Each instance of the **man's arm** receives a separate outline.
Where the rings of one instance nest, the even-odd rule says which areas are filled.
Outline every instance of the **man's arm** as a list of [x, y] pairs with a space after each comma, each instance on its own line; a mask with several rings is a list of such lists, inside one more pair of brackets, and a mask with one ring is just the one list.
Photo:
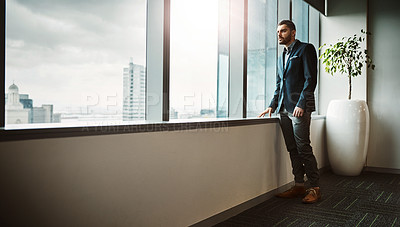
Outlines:
[[257, 117], [263, 117], [267, 114], [269, 114], [269, 117], [271, 117], [271, 115], [275, 110], [277, 108], [279, 95], [280, 91], [280, 87], [281, 79], [278, 73], [277, 72], [276, 81], [276, 89], [274, 93], [274, 95], [268, 108]]
[[314, 94], [317, 82], [317, 58], [316, 51], [313, 45], [311, 44], [307, 44], [305, 48], [304, 53], [302, 58], [304, 69], [304, 76], [305, 80], [303, 88], [296, 106], [304, 110], [305, 111], [309, 105], [315, 105]]

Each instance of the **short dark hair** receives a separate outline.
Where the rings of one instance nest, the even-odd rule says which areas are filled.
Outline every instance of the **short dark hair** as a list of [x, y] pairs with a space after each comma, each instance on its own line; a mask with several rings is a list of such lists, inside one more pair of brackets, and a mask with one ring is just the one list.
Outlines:
[[296, 27], [294, 23], [290, 20], [283, 20], [281, 21], [280, 21], [278, 25], [280, 26], [282, 25], [286, 25], [288, 26], [290, 30], [292, 30], [296, 31]]

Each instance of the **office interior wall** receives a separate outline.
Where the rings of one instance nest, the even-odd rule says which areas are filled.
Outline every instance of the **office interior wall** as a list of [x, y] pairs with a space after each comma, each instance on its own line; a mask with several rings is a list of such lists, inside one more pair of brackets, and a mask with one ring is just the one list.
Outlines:
[[[292, 177], [289, 159], [278, 123], [184, 131], [143, 133], [18, 141], [1, 142], [0, 161], [0, 220], [2, 224], [11, 224], [15, 226], [185, 226], [193, 224], [275, 189], [292, 181]], [[328, 166], [325, 152], [324, 119], [312, 120], [312, 142], [320, 168]]]
[[[361, 34], [361, 29], [366, 29], [367, 25], [367, 0], [354, 0], [350, 1], [344, 0], [335, 0], [333, 1], [328, 1], [328, 16], [320, 15], [320, 45], [334, 43], [345, 36], [349, 37], [355, 34]], [[336, 99], [347, 99], [348, 95], [348, 76], [337, 74], [333, 76], [325, 72], [325, 66], [320, 63], [323, 61], [320, 61], [319, 106], [319, 114], [325, 114], [330, 101]], [[353, 83], [352, 99], [366, 100], [367, 96], [367, 77], [365, 69], [360, 77], [353, 78]]]
[[369, 46], [373, 60], [375, 61], [376, 66], [375, 70], [368, 70], [368, 103], [370, 111], [371, 123], [371, 128], [369, 148], [367, 160], [368, 166], [395, 169], [400, 169], [400, 119], [396, 116], [400, 109], [400, 73], [399, 69], [400, 55], [400, 47], [397, 43], [400, 36], [400, 24], [399, 3], [395, 0], [369, 0], [369, 13], [368, 18], [369, 30], [372, 34], [369, 39]]

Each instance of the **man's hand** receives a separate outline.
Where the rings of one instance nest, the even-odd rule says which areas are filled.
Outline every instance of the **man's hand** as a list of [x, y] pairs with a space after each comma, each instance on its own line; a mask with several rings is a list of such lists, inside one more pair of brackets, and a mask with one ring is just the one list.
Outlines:
[[273, 111], [272, 107], [269, 107], [257, 117], [261, 118], [259, 117], [264, 117], [266, 113], [267, 114], [268, 112], [270, 118]]
[[299, 107], [295, 107], [293, 114], [294, 117], [299, 117], [303, 116], [304, 112], [304, 110], [303, 109]]

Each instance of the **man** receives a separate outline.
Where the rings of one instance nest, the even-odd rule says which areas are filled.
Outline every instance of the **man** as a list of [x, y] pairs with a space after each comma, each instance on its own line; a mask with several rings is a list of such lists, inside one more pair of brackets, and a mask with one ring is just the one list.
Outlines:
[[[284, 45], [283, 55], [278, 58], [278, 71], [276, 79], [276, 89], [272, 100], [269, 106], [259, 117], [262, 117], [269, 113], [269, 118], [273, 112], [279, 113], [281, 126], [287, 149], [290, 155], [295, 184], [291, 189], [277, 195], [278, 197], [289, 198], [304, 196], [303, 203], [314, 203], [320, 200], [321, 196], [319, 185], [319, 174], [315, 157], [310, 144], [310, 126], [311, 114], [315, 109], [314, 91], [317, 83], [317, 58], [314, 46], [311, 44], [301, 42], [295, 38], [296, 30], [294, 23], [288, 20], [283, 20], [278, 25], [277, 32], [279, 44]], [[311, 188], [305, 191], [304, 180], [305, 173], [310, 183]]]

